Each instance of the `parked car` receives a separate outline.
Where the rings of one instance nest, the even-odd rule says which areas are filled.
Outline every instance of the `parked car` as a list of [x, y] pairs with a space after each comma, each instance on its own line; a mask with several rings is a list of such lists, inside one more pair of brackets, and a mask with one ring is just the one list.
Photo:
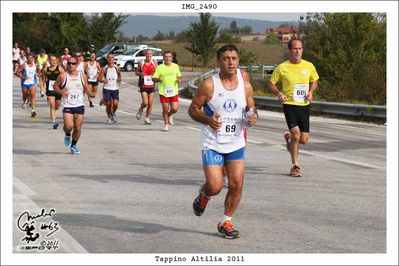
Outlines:
[[122, 69], [126, 71], [132, 71], [136, 69], [139, 61], [143, 61], [145, 58], [145, 52], [148, 48], [152, 50], [152, 55], [153, 59], [157, 60], [158, 64], [163, 63], [162, 49], [153, 47], [151, 46], [145, 46], [147, 47], [143, 47], [130, 50], [127, 51], [121, 55], [117, 56], [116, 64]]
[[115, 55], [121, 54], [125, 52], [130, 49], [134, 49], [137, 45], [132, 43], [109, 43], [96, 52], [97, 61], [99, 62], [102, 67], [106, 64], [106, 58], [109, 53], [113, 53]]

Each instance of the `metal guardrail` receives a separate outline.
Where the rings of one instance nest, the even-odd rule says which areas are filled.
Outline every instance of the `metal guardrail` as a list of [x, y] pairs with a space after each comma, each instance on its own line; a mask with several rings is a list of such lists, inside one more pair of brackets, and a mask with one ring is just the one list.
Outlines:
[[[381, 118], [386, 119], [386, 106], [373, 105], [359, 104], [348, 104], [344, 103], [328, 102], [312, 101], [311, 106], [311, 110], [321, 113], [328, 114], [349, 115], [347, 116], [366, 117]], [[271, 97], [255, 96], [254, 99], [257, 106], [265, 107], [282, 108], [282, 105], [276, 97]], [[188, 83], [189, 91], [194, 95], [198, 87], [194, 84], [199, 80], [203, 80], [211, 76], [220, 70], [216, 68], [205, 73], [204, 73]], [[266, 70], [270, 71], [276, 66], [242, 66], [241, 69], [246, 69], [251, 75], [251, 71], [260, 69], [263, 76]]]

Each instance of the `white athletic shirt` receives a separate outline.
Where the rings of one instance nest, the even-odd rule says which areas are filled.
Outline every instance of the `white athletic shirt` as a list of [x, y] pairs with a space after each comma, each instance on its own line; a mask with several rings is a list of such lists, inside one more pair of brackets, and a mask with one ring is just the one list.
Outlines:
[[212, 149], [220, 153], [230, 153], [239, 149], [245, 146], [245, 141], [242, 127], [245, 108], [247, 106], [244, 87], [244, 82], [240, 70], [237, 71], [238, 83], [237, 88], [231, 91], [225, 89], [222, 84], [218, 73], [213, 75], [212, 77], [214, 85], [214, 92], [211, 100], [205, 104], [204, 109], [206, 115], [219, 114], [222, 125], [219, 131], [215, 131], [208, 125], [202, 124], [201, 135], [201, 149], [204, 150]]
[[36, 73], [37, 71], [36, 64], [33, 64], [31, 68], [28, 63], [25, 63], [25, 79], [23, 83], [25, 85], [31, 85], [36, 83]]
[[118, 76], [117, 73], [117, 69], [114, 65], [114, 67], [110, 67], [106, 66], [105, 77], [105, 78], [108, 82], [106, 85], [105, 83], [103, 88], [109, 90], [118, 90], [117, 81]]
[[97, 66], [97, 62], [94, 62], [94, 65], [91, 65], [91, 63], [89, 60], [87, 68], [88, 74], [88, 81], [93, 82], [97, 82], [97, 78], [96, 77], [98, 70]]
[[65, 79], [64, 82], [61, 87], [68, 92], [68, 96], [65, 98], [63, 98], [63, 106], [68, 108], [75, 107], [84, 106], [84, 96], [83, 92], [84, 92], [82, 73], [78, 71], [78, 75], [79, 76], [75, 77], [70, 76], [66, 71], [65, 75]]
[[13, 55], [13, 60], [18, 60], [20, 57], [20, 49], [18, 48], [14, 48], [12, 49]]
[[77, 68], [75, 69], [79, 72], [84, 73], [84, 63], [83, 62], [79, 62]]
[[18, 60], [20, 65], [24, 65], [27, 61], [26, 55], [25, 57], [22, 58], [21, 56]]

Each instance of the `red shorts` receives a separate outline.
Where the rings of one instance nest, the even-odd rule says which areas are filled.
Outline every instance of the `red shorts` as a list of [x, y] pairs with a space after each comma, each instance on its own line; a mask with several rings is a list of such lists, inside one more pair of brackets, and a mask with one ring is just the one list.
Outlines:
[[178, 102], [178, 95], [176, 95], [172, 97], [166, 97], [163, 95], [159, 95], [160, 99], [160, 102], [163, 103]]

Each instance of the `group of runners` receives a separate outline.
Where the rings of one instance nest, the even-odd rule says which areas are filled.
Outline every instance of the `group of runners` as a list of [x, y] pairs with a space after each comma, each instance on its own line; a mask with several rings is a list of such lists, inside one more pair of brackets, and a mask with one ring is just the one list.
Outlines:
[[[202, 124], [201, 131], [201, 150], [205, 180], [193, 202], [193, 211], [196, 216], [202, 216], [211, 197], [216, 196], [225, 186], [224, 177], [228, 182], [228, 191], [225, 198], [223, 215], [217, 226], [217, 230], [226, 238], [239, 238], [241, 233], [233, 226], [232, 219], [241, 199], [245, 166], [246, 128], [255, 125], [258, 117], [253, 97], [253, 90], [248, 75], [239, 69], [239, 55], [236, 46], [230, 44], [222, 47], [217, 51], [217, 61], [220, 71], [202, 81], [189, 107], [188, 114], [194, 120]], [[118, 85], [121, 81], [120, 69], [115, 65], [112, 53], [107, 58], [107, 65], [101, 69], [95, 62], [95, 54], [86, 65], [83, 71], [78, 71], [80, 56], [71, 57], [66, 53], [61, 59], [63, 68], [58, 67], [56, 58], [51, 56], [49, 66], [44, 62], [44, 79], [47, 83], [47, 97], [55, 97], [55, 101], [63, 99], [64, 107], [63, 111], [65, 136], [64, 144], [71, 147], [71, 153], [78, 154], [79, 150], [76, 145], [80, 135], [84, 111], [84, 92], [90, 99], [95, 97], [97, 82], [104, 82], [103, 95], [109, 124], [118, 122], [115, 114], [118, 107], [119, 92]], [[317, 88], [318, 76], [314, 64], [302, 59], [303, 45], [301, 39], [292, 39], [288, 44], [288, 59], [276, 67], [267, 85], [270, 91], [275, 94], [283, 105], [286, 121], [289, 131], [282, 133], [292, 162], [289, 174], [296, 177], [302, 176], [298, 158], [299, 145], [309, 143], [309, 105]], [[140, 120], [146, 108], [145, 124], [152, 124], [150, 119], [156, 82], [157, 81], [164, 123], [163, 131], [168, 131], [169, 124], [173, 124], [173, 115], [178, 109], [178, 85], [181, 81], [181, 74], [178, 65], [172, 62], [173, 58], [172, 52], [168, 51], [164, 52], [164, 63], [159, 65], [152, 59], [151, 50], [146, 50], [146, 59], [137, 66], [136, 73], [139, 77], [139, 84], [142, 102], [136, 116]], [[19, 67], [16, 73], [21, 79], [23, 90], [35, 84], [35, 64], [33, 58], [28, 56], [27, 62]], [[29, 97], [33, 110], [34, 112], [34, 97]], [[280, 80], [282, 84], [280, 90], [276, 85]], [[34, 88], [29, 95], [35, 94]], [[54, 109], [58, 108], [56, 102]]]

